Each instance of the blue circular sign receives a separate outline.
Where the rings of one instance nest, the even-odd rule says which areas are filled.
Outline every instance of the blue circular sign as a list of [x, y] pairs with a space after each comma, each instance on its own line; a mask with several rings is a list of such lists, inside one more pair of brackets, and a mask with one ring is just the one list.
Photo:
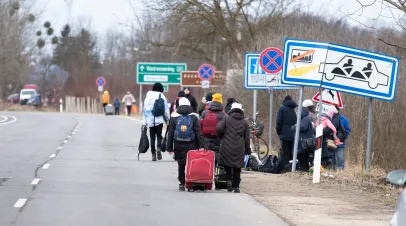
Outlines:
[[104, 77], [98, 77], [96, 80], [96, 85], [99, 86], [104, 86], [106, 83], [106, 81]]
[[263, 50], [260, 56], [260, 65], [262, 69], [266, 72], [271, 74], [275, 74], [282, 70], [283, 57], [283, 53], [280, 49], [272, 47]]
[[209, 64], [202, 64], [198, 69], [198, 73], [199, 77], [203, 80], [211, 80], [213, 77], [215, 73], [214, 68]]

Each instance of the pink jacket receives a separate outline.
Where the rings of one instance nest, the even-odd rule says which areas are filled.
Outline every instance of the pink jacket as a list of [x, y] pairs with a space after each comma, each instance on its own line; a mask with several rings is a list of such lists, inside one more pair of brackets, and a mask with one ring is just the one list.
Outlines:
[[[337, 131], [335, 127], [332, 123], [331, 120], [333, 117], [335, 113], [334, 109], [332, 109], [327, 112], [327, 116], [322, 116], [322, 122], [323, 128], [327, 128], [326, 127], [330, 128], [333, 132], [335, 135]], [[318, 120], [316, 123], [316, 127], [318, 124]]]

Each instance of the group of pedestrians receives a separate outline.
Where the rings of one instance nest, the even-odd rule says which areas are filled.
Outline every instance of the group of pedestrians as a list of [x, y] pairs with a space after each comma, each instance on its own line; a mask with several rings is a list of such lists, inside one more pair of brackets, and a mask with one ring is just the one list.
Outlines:
[[[199, 105], [191, 94], [190, 88], [186, 87], [183, 90], [179, 91], [176, 99], [169, 109], [167, 100], [163, 93], [163, 86], [159, 83], [155, 83], [151, 91], [148, 92], [144, 104], [143, 117], [144, 125], [149, 126], [151, 145], [152, 161], [162, 160], [162, 130], [164, 122], [169, 124], [167, 128], [168, 132], [166, 150], [170, 153], [174, 153], [174, 158], [178, 164], [178, 170], [179, 190], [185, 190], [185, 172], [186, 160], [188, 151], [201, 149], [210, 150], [215, 152], [215, 164], [221, 165], [225, 168], [227, 180], [227, 187], [228, 191], [240, 192], [239, 185], [241, 180], [240, 175], [244, 162], [244, 156], [251, 153], [249, 141], [249, 128], [248, 124], [244, 119], [244, 111], [241, 104], [233, 99], [227, 100], [227, 113], [224, 109], [222, 93], [209, 93], [204, 97]], [[157, 137], [157, 146], [155, 143]]]
[[[323, 126], [322, 155], [322, 165], [327, 168], [332, 168], [338, 170], [344, 169], [345, 165], [345, 153], [346, 141], [351, 131], [348, 119], [344, 115], [340, 114], [340, 109], [334, 106], [330, 106], [327, 113], [322, 113], [321, 122]], [[295, 139], [295, 135], [297, 118], [295, 110], [298, 106], [291, 96], [288, 95], [284, 98], [282, 106], [278, 109], [276, 124], [276, 131], [281, 141], [280, 162], [281, 171], [287, 170], [286, 167], [289, 162], [293, 157], [293, 150]], [[300, 133], [298, 143], [298, 151], [297, 160], [299, 161], [298, 166], [298, 170], [309, 171], [310, 163], [313, 160], [309, 157], [313, 156], [314, 150], [303, 150], [304, 145], [301, 143], [311, 139], [315, 139], [315, 129], [319, 123], [318, 117], [316, 111], [313, 101], [308, 99], [303, 101], [302, 106], [300, 129], [299, 128]]]
[[[123, 103], [125, 107], [125, 110], [128, 116], [131, 116], [132, 107], [135, 103], [136, 101], [133, 95], [132, 95], [128, 90], [120, 103], [120, 101], [118, 97], [116, 97], [113, 104], [114, 108], [114, 115], [120, 115], [120, 111], [121, 103]], [[106, 108], [110, 103], [110, 95], [108, 91], [104, 91], [104, 92], [102, 96], [102, 104], [104, 113], [106, 113]]]

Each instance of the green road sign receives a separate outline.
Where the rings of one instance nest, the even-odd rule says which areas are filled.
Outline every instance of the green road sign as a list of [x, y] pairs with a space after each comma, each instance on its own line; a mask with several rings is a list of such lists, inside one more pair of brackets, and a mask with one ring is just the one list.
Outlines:
[[164, 92], [168, 92], [169, 86], [167, 85], [163, 85], [164, 89]]
[[185, 63], [162, 63], [139, 62], [137, 65], [137, 84], [153, 84], [157, 82], [168, 85], [180, 85], [180, 75], [182, 71], [186, 71], [187, 67]]

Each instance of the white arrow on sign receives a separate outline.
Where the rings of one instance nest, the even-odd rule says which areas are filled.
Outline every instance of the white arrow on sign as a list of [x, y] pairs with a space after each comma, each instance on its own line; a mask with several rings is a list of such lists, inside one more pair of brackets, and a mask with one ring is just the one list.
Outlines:
[[142, 72], [145, 68], [145, 67], [141, 65], [140, 68]]

